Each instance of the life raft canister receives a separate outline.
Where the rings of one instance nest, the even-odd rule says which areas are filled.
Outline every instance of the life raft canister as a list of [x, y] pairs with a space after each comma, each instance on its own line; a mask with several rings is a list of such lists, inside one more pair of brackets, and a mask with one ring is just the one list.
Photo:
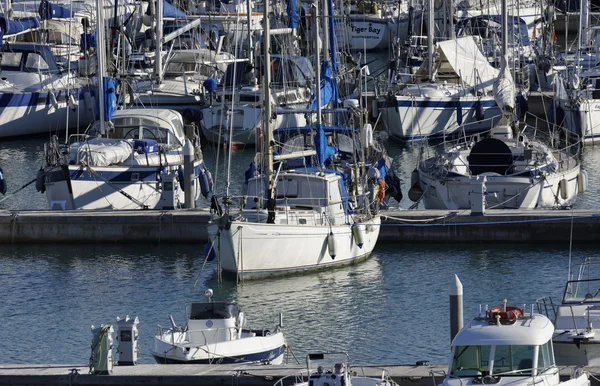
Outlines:
[[486, 316], [490, 323], [495, 323], [499, 317], [501, 324], [511, 324], [515, 322], [518, 318], [523, 316], [523, 311], [521, 308], [512, 306], [506, 306], [505, 308], [501, 306], [492, 308], [486, 311]]

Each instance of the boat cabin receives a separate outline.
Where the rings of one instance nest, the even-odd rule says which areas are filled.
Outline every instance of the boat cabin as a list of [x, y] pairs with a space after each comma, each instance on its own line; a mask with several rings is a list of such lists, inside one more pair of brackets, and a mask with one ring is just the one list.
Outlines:
[[243, 314], [235, 304], [226, 302], [194, 302], [189, 305], [186, 312], [187, 316], [187, 329], [189, 341], [206, 344], [232, 340], [239, 338], [243, 323]]
[[[180, 113], [174, 110], [162, 109], [129, 109], [115, 111], [111, 119], [114, 127], [109, 134], [111, 138], [120, 139], [145, 140], [155, 141], [159, 144], [178, 146], [183, 146], [185, 139], [183, 119]], [[88, 135], [95, 137], [99, 126], [96, 125], [89, 130]]]
[[461, 378], [474, 378], [479, 379], [486, 378], [485, 384], [498, 384], [503, 377], [523, 377], [542, 376], [556, 378], [554, 383], [558, 383], [558, 370], [555, 365], [552, 338], [554, 327], [551, 322], [545, 315], [531, 313], [526, 316], [521, 309], [516, 307], [498, 308], [487, 310], [484, 316], [477, 317], [456, 335], [452, 343], [452, 355], [445, 384], [461, 383]]

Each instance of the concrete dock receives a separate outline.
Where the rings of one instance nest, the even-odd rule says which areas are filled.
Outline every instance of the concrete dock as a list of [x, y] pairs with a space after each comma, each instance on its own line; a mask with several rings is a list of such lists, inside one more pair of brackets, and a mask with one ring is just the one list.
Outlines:
[[[91, 375], [86, 365], [9, 365], [0, 365], [0, 385], [47, 385], [51, 386], [78, 385], [161, 385], [165, 386], [188, 385], [219, 386], [273, 386], [278, 380], [287, 376], [283, 383], [287, 386], [297, 382], [294, 376], [307, 367], [303, 365], [262, 366], [258, 365], [153, 365], [147, 364], [132, 366], [115, 366], [110, 375]], [[434, 386], [441, 383], [447, 370], [447, 365], [429, 365], [419, 366], [397, 365], [351, 366], [351, 371], [360, 376], [381, 377], [381, 369], [385, 369], [393, 380], [400, 386]], [[591, 386], [600, 386], [599, 377], [600, 368], [583, 368], [590, 373]], [[560, 370], [561, 380], [566, 380], [575, 369], [567, 367]]]
[[[590, 209], [586, 210], [488, 210], [485, 215], [471, 215], [470, 211], [408, 210], [398, 210], [382, 212], [382, 223], [379, 239], [381, 243], [453, 243], [459, 241], [463, 243], [560, 243], [569, 242], [571, 237], [574, 243], [600, 243], [600, 210]], [[135, 243], [155, 244], [172, 243], [205, 243], [208, 239], [206, 225], [211, 218], [208, 210], [196, 209], [192, 210], [158, 211], [0, 211], [0, 244], [38, 244]]]

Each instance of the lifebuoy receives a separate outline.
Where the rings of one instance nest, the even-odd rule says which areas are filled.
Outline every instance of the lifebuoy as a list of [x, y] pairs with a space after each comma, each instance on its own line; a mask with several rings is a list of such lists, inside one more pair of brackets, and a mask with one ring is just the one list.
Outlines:
[[523, 312], [521, 308], [515, 307], [507, 306], [504, 311], [504, 307], [496, 307], [489, 309], [486, 313], [487, 318], [492, 321], [496, 321], [497, 317], [499, 316], [501, 321], [516, 321], [519, 317], [523, 316]]

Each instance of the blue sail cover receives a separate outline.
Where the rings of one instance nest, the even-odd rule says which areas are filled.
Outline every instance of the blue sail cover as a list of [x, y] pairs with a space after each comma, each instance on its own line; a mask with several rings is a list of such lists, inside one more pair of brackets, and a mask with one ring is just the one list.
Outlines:
[[6, 18], [3, 15], [0, 19], [0, 42], [4, 36], [11, 36], [26, 32], [26, 31], [39, 28], [40, 26], [40, 21], [38, 17], [30, 17], [11, 20]]
[[70, 9], [56, 4], [52, 4], [47, 0], [41, 0], [39, 8], [39, 13], [41, 20], [46, 20], [62, 18], [71, 18], [75, 15]]
[[296, 0], [287, 0], [287, 7], [288, 21], [288, 25], [287, 23], [288, 28], [292, 28], [296, 29], [298, 25], [298, 19], [299, 21], [296, 4]]
[[314, 140], [315, 149], [317, 153], [317, 157], [320, 165], [324, 167], [326, 160], [333, 156], [337, 153], [337, 148], [333, 146], [329, 146], [326, 139], [325, 132], [322, 126], [318, 125], [316, 129]]
[[[330, 62], [323, 62], [322, 77], [320, 85], [321, 101], [321, 107], [326, 106], [329, 102], [333, 101], [336, 108], [338, 99], [337, 90], [337, 84], [335, 80], [332, 75], [332, 70]], [[317, 106], [316, 96], [314, 94], [309, 104], [309, 108], [314, 110]]]
[[[116, 84], [114, 79], [109, 77], [103, 77], [103, 81], [104, 93], [103, 97], [104, 99], [104, 120], [107, 122], [111, 120], [113, 113], [117, 110], [116, 95]], [[99, 116], [100, 107], [99, 106], [99, 99], [97, 96], [96, 100], [97, 116]], [[98, 93], [95, 94], [98, 95]]]

